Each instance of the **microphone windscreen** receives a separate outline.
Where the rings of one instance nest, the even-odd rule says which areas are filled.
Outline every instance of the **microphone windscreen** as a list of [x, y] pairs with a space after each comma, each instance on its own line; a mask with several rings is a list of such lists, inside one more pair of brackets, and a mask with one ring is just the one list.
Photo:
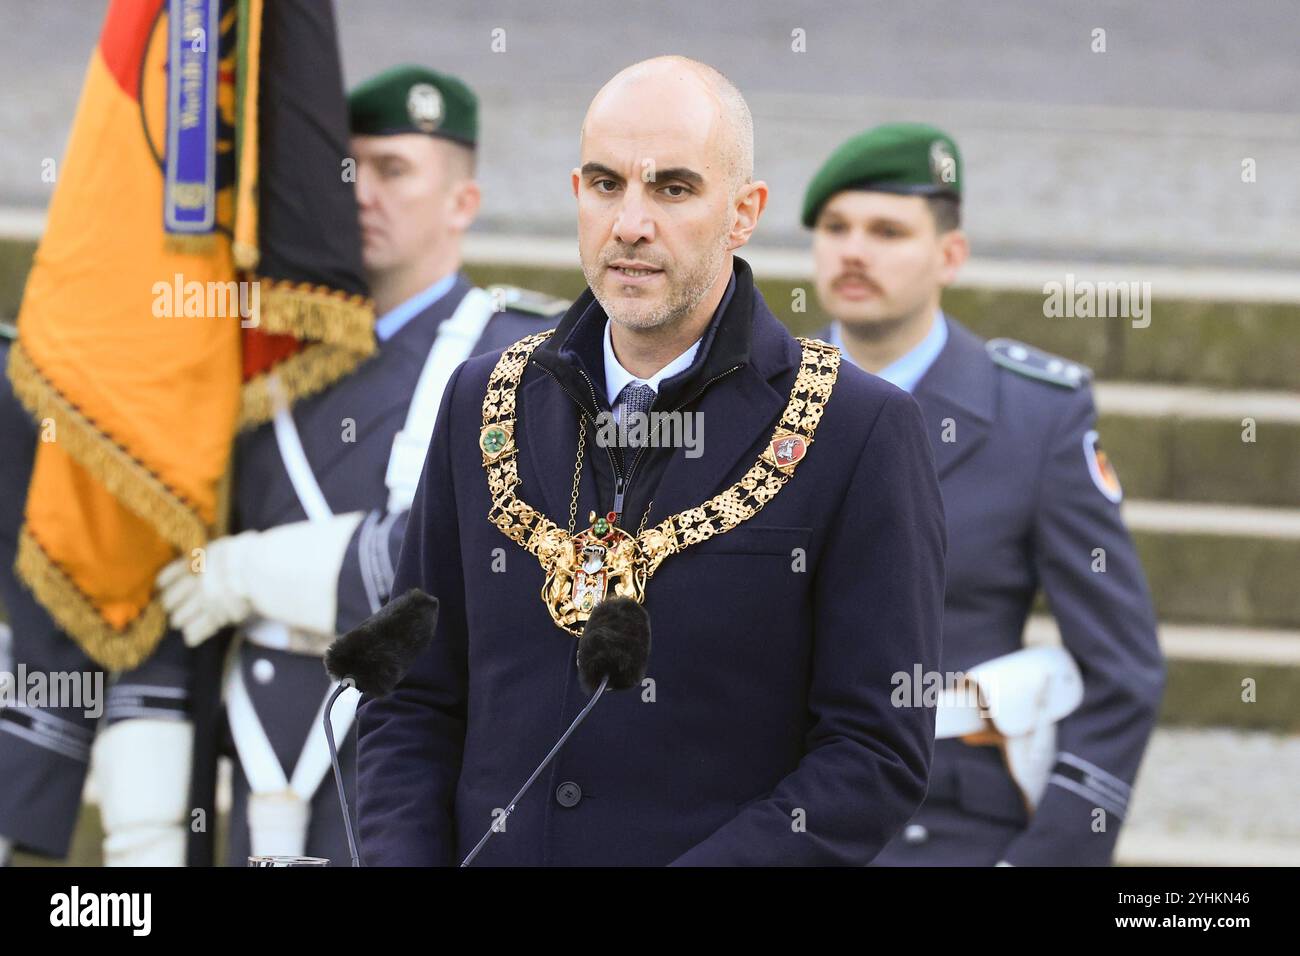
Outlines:
[[390, 602], [369, 618], [337, 640], [328, 649], [324, 657], [326, 670], [336, 681], [351, 677], [360, 691], [369, 696], [383, 696], [391, 692], [409, 670], [416, 657], [432, 639], [437, 623], [438, 601], [421, 590], [414, 588]]
[[630, 598], [615, 597], [602, 600], [592, 611], [578, 643], [577, 662], [581, 684], [591, 694], [605, 677], [609, 677], [608, 688], [612, 690], [627, 689], [639, 684], [644, 676], [650, 650], [650, 626], [647, 612], [640, 604]]

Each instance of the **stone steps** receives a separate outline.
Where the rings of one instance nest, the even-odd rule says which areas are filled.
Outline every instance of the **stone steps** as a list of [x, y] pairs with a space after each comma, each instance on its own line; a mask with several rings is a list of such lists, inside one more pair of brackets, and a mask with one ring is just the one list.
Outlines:
[[1117, 849], [1117, 862], [1134, 865], [1300, 866], [1300, 804], [1295, 800], [1296, 781], [1300, 779], [1300, 737], [1220, 729], [1201, 730], [1160, 728], [1154, 734], [1135, 783], [1132, 803]]
[[[1300, 630], [1275, 630], [1161, 623], [1157, 634], [1166, 659], [1167, 681], [1159, 719], [1161, 726], [1230, 727], [1242, 730], [1260, 730], [1300, 734], [1300, 650]], [[1025, 643], [1034, 645], [1060, 643], [1059, 629], [1048, 614], [1031, 615], [1025, 631]], [[1248, 686], [1252, 690], [1248, 700], [1242, 699]]]
[[1296, 587], [1300, 558], [1300, 509], [1127, 500], [1123, 507], [1148, 579], [1160, 620], [1261, 628], [1300, 628], [1300, 588]]
[[1229, 391], [1199, 387], [1100, 381], [1094, 386], [1103, 445], [1118, 471], [1127, 495], [1135, 498], [1193, 502], [1227, 501], [1251, 505], [1300, 506], [1300, 395], [1278, 391]]

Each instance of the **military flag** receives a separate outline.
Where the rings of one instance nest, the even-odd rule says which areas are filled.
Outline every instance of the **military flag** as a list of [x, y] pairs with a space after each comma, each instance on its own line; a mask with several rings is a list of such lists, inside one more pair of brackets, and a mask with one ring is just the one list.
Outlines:
[[191, 553], [222, 530], [224, 489], [235, 432], [269, 419], [275, 404], [318, 391], [352, 370], [374, 350], [373, 313], [362, 278], [355, 201], [346, 172], [347, 118], [331, 4], [301, 0], [111, 0], [91, 61], [19, 314], [8, 371], [16, 393], [41, 426], [19, 549], [17, 572], [62, 628], [103, 666], [128, 669], [147, 657], [164, 633], [167, 618], [151, 593], [156, 572], [177, 554]]

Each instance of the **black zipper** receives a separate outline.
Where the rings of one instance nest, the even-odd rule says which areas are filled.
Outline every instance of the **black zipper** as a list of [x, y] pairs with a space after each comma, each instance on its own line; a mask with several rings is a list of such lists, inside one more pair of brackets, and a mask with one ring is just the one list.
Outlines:
[[[626, 477], [622, 474], [617, 458], [609, 448], [605, 448], [615, 475], [615, 488], [614, 511], [618, 519], [622, 518], [624, 501], [627, 487], [645, 450], [650, 446], [648, 444], [639, 448], [630, 465]], [[594, 417], [589, 414], [586, 408], [547, 366], [534, 360], [530, 360], [549, 375], [569, 398], [577, 405], [584, 416], [592, 423], [594, 428], [598, 427]], [[679, 411], [686, 405], [694, 401], [712, 384], [743, 367], [743, 365], [737, 365], [713, 377], [701, 385], [699, 389], [688, 398], [679, 403], [671, 412]], [[589, 386], [593, 406], [598, 406], [594, 385], [585, 370], [579, 369], [580, 373]]]
[[[679, 411], [688, 404], [694, 401], [712, 384], [744, 366], [738, 365], [715, 376], [706, 382], [692, 395], [678, 404], [675, 408], [671, 409], [669, 413]], [[638, 450], [629, 468], [627, 479], [628, 482], [635, 471], [636, 466], [649, 443]], [[621, 517], [621, 509], [616, 509]], [[621, 499], [617, 502], [621, 505]]]

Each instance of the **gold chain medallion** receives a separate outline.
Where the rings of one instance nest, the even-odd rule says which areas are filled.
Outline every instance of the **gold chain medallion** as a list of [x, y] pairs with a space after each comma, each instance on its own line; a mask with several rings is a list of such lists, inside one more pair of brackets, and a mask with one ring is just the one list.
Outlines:
[[841, 355], [839, 348], [814, 339], [800, 338], [801, 363], [786, 406], [769, 441], [752, 467], [733, 485], [694, 508], [675, 514], [649, 529], [640, 528], [635, 536], [616, 526], [614, 513], [589, 516], [589, 527], [574, 535], [574, 520], [585, 432], [581, 423], [569, 531], [561, 528], [514, 494], [519, 479], [515, 433], [517, 390], [532, 352], [552, 334], [551, 330], [525, 337], [504, 351], [489, 379], [483, 403], [483, 421], [479, 441], [492, 502], [488, 517], [503, 533], [537, 558], [546, 576], [541, 596], [556, 625], [577, 638], [595, 606], [611, 594], [643, 602], [647, 583], [665, 559], [695, 543], [726, 532], [752, 517], [785, 486], [807, 453], [837, 378]]

